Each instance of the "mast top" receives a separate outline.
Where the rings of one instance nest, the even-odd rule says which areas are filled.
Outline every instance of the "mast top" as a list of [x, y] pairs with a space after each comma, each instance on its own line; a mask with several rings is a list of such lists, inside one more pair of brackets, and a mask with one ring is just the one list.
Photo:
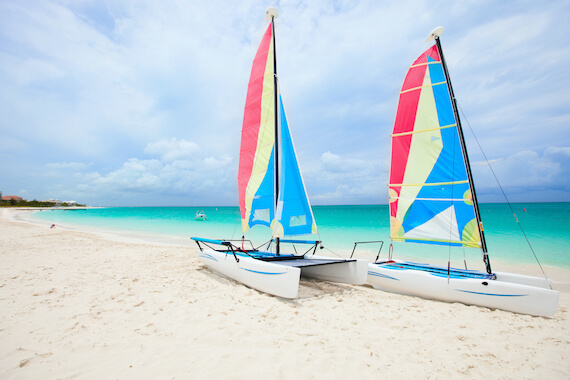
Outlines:
[[278, 11], [276, 8], [272, 7], [271, 7], [266, 10], [266, 12], [265, 17], [267, 21], [272, 21], [272, 19], [277, 17], [278, 13]]
[[437, 38], [441, 35], [444, 29], [443, 26], [438, 26], [430, 32], [430, 33], [426, 39], [425, 42], [428, 42]]

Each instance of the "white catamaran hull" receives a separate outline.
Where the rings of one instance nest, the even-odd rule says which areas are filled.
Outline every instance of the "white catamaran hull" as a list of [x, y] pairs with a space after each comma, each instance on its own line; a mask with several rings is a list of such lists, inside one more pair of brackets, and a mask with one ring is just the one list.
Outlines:
[[[290, 265], [285, 261], [263, 261], [247, 256], [238, 255], [239, 263], [232, 254], [205, 248], [198, 256], [201, 261], [212, 270], [250, 287], [266, 293], [285, 298], [293, 299], [297, 297], [299, 286], [299, 282], [301, 274], [321, 280], [359, 285], [366, 283], [367, 269], [367, 261], [363, 260], [350, 261], [332, 264], [298, 267]], [[331, 259], [326, 257], [310, 256], [310, 260], [319, 259]], [[296, 260], [291, 260], [290, 263], [296, 264]]]
[[[314, 278], [325, 281], [332, 282], [359, 285], [365, 284], [367, 280], [367, 274], [368, 260], [357, 259], [356, 260], [335, 264], [311, 266], [302, 268], [302, 275], [308, 277]], [[327, 259], [327, 257], [315, 256], [311, 256], [311, 259]]]
[[507, 273], [495, 272], [496, 279], [472, 278], [451, 278], [421, 270], [405, 269], [392, 265], [369, 263], [368, 268], [368, 283], [377, 289], [400, 294], [409, 295], [448, 302], [457, 302], [469, 305], [474, 305], [537, 316], [552, 316], [557, 310], [559, 293], [551, 289], [547, 280], [535, 277]]

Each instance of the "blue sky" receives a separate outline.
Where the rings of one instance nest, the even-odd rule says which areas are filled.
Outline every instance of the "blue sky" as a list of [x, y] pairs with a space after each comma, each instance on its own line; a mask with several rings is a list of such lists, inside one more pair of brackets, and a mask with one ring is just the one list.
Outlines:
[[[251, 62], [267, 24], [264, 17], [267, 1], [180, 1], [0, 0], [0, 192], [30, 199], [74, 200], [91, 205], [146, 206], [237, 205], [237, 174], [240, 131]], [[283, 97], [308, 192], [313, 204], [375, 204], [387, 202], [389, 140], [400, 88], [409, 65], [430, 45], [423, 40], [433, 28], [441, 24], [446, 28], [441, 38], [458, 102], [467, 119], [463, 120], [479, 197], [482, 202], [504, 201], [468, 126], [472, 128], [510, 201], [570, 201], [570, 43], [570, 3], [566, 1], [341, 1], [290, 1], [277, 1], [279, 15], [276, 26], [278, 69]]]

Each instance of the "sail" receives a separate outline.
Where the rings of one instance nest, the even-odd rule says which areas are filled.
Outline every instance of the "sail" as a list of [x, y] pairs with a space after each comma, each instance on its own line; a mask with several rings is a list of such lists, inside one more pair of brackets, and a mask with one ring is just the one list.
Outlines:
[[439, 54], [435, 45], [420, 56], [413, 64], [407, 73], [400, 95], [392, 137], [392, 151], [389, 188], [391, 224], [391, 240], [400, 241], [470, 247], [481, 247], [479, 226], [476, 220], [472, 197], [451, 100]]
[[238, 193], [243, 233], [256, 224], [269, 226], [274, 218], [275, 208], [275, 112], [274, 55], [272, 29], [271, 23], [263, 37], [253, 62], [246, 99], [242, 129], [238, 179]]
[[273, 236], [278, 237], [316, 233], [317, 230], [312, 211], [307, 195], [297, 160], [294, 147], [286, 117], [281, 96], [279, 93], [280, 123], [280, 144], [279, 148], [280, 156], [280, 183], [275, 219], [271, 226], [273, 230]]

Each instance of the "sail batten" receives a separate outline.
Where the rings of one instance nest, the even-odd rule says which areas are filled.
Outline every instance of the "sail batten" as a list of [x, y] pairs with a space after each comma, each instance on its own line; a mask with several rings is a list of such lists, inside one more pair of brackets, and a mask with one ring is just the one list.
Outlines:
[[438, 64], [441, 64], [441, 61], [439, 60], [433, 60], [433, 61], [418, 63], [411, 65], [410, 68], [413, 68], [423, 66]]
[[471, 186], [467, 176], [464, 156], [461, 147], [457, 128], [458, 123], [453, 112], [451, 99], [438, 50], [435, 45], [420, 56], [411, 66], [403, 83], [392, 135], [392, 160], [390, 173], [389, 192], [391, 223], [391, 240], [397, 241], [470, 247], [480, 247], [481, 243], [478, 232], [478, 225], [475, 216]]
[[[390, 198], [390, 200], [401, 199], [408, 200], [412, 199], [420, 201], [424, 201], [431, 200], [434, 202], [455, 202], [462, 201], [462, 202], [466, 201], [464, 198], [460, 199], [454, 198], [456, 199], [451, 198], [447, 199], [440, 199], [420, 198], [408, 198], [398, 197], [396, 198]], [[473, 199], [467, 199], [468, 202], [469, 201], [473, 201]]]
[[443, 185], [464, 184], [469, 182], [466, 180], [462, 180], [460, 181], [442, 182], [430, 183], [426, 182], [422, 183], [410, 183], [392, 184], [387, 185], [390, 187], [413, 186], [439, 186]]
[[446, 84], [445, 80], [444, 82], [432, 83], [404, 90], [403, 90], [399, 93], [402, 94], [410, 92], [424, 89], [424, 88], [436, 86]]
[[392, 137], [396, 137], [400, 136], [409, 135], [417, 133], [421, 133], [433, 131], [440, 130], [448, 128], [456, 127], [456, 124], [452, 124], [452, 125], [443, 126], [430, 129], [426, 129], [422, 130], [405, 132], [394, 134], [392, 134]]

